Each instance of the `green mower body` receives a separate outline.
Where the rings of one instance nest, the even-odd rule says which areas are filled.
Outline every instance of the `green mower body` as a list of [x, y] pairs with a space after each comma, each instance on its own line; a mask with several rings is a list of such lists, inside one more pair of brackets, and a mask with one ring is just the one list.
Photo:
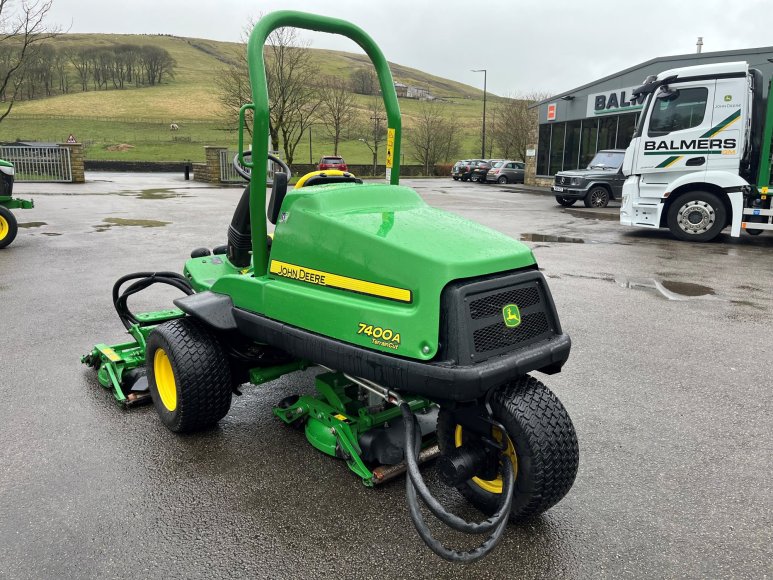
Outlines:
[[15, 238], [18, 231], [18, 224], [10, 209], [30, 209], [34, 207], [33, 201], [13, 197], [13, 190], [15, 175], [15, 171], [13, 163], [0, 159], [0, 249], [9, 246]]
[[[391, 73], [384, 56], [366, 32], [343, 20], [282, 10], [263, 17], [254, 28], [248, 47], [253, 103], [241, 108], [238, 172], [251, 167], [250, 183], [235, 210], [225, 247], [194, 249], [181, 274], [170, 272], [143, 272], [122, 277], [113, 288], [113, 304], [133, 341], [110, 346], [100, 343], [81, 361], [97, 370], [100, 383], [125, 405], [152, 399], [162, 423], [177, 433], [209, 427], [227, 414], [233, 396], [246, 383], [261, 385], [289, 373], [317, 366], [324, 370], [315, 380], [315, 393], [284, 398], [272, 411], [275, 417], [302, 430], [312, 447], [344, 461], [369, 487], [408, 471], [407, 496], [412, 518], [421, 536], [434, 551], [446, 559], [467, 561], [484, 556], [500, 539], [508, 520], [537, 515], [559, 501], [571, 488], [578, 466], [578, 444], [570, 418], [558, 399], [528, 372], [557, 373], [568, 359], [572, 341], [563, 332], [548, 286], [529, 247], [496, 231], [427, 205], [413, 189], [399, 185], [401, 118]], [[360, 45], [375, 64], [387, 114], [386, 183], [366, 183], [345, 172], [312, 172], [288, 190], [290, 168], [268, 154], [269, 108], [262, 46], [273, 30], [288, 26], [346, 35]], [[417, 463], [439, 457], [442, 480], [458, 488], [478, 509], [495, 515], [475, 525], [444, 514], [423, 489]], [[478, 549], [465, 553], [446, 550], [429, 537], [416, 504], [416, 490], [436, 516], [458, 531], [494, 532]], [[186, 295], [174, 301], [175, 309], [134, 315], [126, 307], [129, 296], [159, 282], [177, 287]], [[254, 110], [251, 155], [243, 153], [245, 111]], [[285, 166], [283, 172], [275, 172], [266, 212], [266, 159]], [[273, 235], [267, 235], [267, 221], [275, 225]]]

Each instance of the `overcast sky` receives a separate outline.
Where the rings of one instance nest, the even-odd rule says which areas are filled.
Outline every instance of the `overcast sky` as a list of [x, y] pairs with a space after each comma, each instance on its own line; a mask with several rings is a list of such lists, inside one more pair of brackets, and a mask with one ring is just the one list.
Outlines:
[[[770, 25], [773, 15], [772, 0], [737, 0], [733, 2], [714, 0], [662, 0], [649, 2], [561, 0], [491, 0], [479, 3], [473, 0], [333, 0], [325, 2], [310, 0], [55, 0], [50, 19], [74, 32], [131, 33], [160, 33], [238, 42], [246, 21], [262, 12], [284, 9], [304, 10], [347, 19], [364, 28], [379, 44], [388, 60], [482, 88], [482, 75], [469, 69], [488, 69], [488, 89], [501, 95], [542, 91], [556, 93], [573, 88], [654, 57], [695, 52], [696, 37], [704, 36], [704, 52], [772, 45]], [[347, 39], [318, 33], [306, 33], [313, 47], [355, 51], [359, 48]]]

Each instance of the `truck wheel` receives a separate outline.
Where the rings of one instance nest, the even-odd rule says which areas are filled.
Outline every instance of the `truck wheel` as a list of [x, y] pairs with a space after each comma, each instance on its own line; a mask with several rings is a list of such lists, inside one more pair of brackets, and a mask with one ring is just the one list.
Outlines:
[[0, 249], [4, 248], [12, 243], [16, 236], [18, 231], [18, 226], [17, 221], [13, 213], [4, 206], [0, 206]]
[[[568, 414], [558, 398], [541, 382], [531, 376], [524, 376], [497, 390], [490, 401], [495, 418], [506, 428], [508, 441], [506, 452], [512, 461], [516, 478], [510, 519], [515, 521], [542, 513], [562, 499], [572, 486], [578, 469], [579, 451], [575, 430]], [[485, 513], [494, 513], [499, 506], [503, 485], [501, 475], [493, 480], [483, 480], [476, 477], [458, 486], [459, 491], [476, 507]], [[463, 427], [455, 423], [453, 414], [441, 408], [438, 418], [437, 436], [441, 451], [445, 453], [463, 443], [464, 436]], [[496, 430], [493, 437], [501, 439], [501, 434]]]
[[147, 342], [146, 363], [150, 394], [161, 421], [173, 432], [191, 432], [211, 426], [224, 417], [230, 408], [232, 393], [230, 365], [220, 344], [210, 330], [200, 321], [190, 318], [182, 318], [161, 324], [151, 332]]
[[710, 192], [694, 191], [685, 194], [677, 198], [669, 207], [667, 217], [667, 224], [673, 235], [679, 239], [687, 241], [707, 242], [712, 240], [719, 235], [726, 225], [726, 210], [724, 205], [716, 195]]
[[509, 183], [507, 176], [500, 176], [497, 181], [500, 184], [505, 184]]
[[584, 199], [584, 205], [588, 208], [602, 208], [607, 207], [610, 199], [609, 191], [605, 187], [597, 186], [590, 190]]
[[555, 196], [556, 202], [562, 206], [567, 207], [573, 206], [576, 203], [577, 199], [562, 197], [564, 196]]

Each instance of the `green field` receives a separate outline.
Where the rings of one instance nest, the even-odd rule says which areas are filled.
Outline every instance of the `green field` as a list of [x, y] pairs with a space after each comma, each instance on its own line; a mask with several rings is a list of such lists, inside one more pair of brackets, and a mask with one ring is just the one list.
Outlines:
[[[228, 65], [243, 48], [240, 44], [158, 35], [65, 34], [53, 41], [57, 47], [94, 46], [128, 43], [157, 45], [168, 50], [177, 63], [174, 80], [161, 86], [115, 90], [79, 92], [31, 101], [17, 102], [10, 116], [0, 123], [0, 141], [64, 141], [71, 133], [86, 146], [86, 159], [165, 161], [204, 160], [204, 145], [236, 147], [237, 135], [224, 118], [215, 80], [216, 71]], [[435, 95], [445, 98], [443, 104], [449, 117], [455, 119], [462, 132], [460, 157], [475, 155], [480, 143], [480, 123], [482, 108], [482, 93], [475, 88], [396, 64], [391, 64], [395, 81], [427, 88]], [[313, 49], [316, 68], [325, 74], [347, 77], [352, 69], [366, 62], [367, 56], [343, 52]], [[338, 151], [351, 163], [370, 163], [372, 158], [369, 149], [356, 139], [342, 143]], [[312, 127], [312, 158], [315, 163], [321, 155], [332, 153], [332, 146], [325, 137], [323, 127]], [[404, 128], [408, 129], [419, 104], [415, 100], [400, 99]], [[309, 162], [308, 137], [304, 137], [296, 152], [296, 162]], [[366, 98], [358, 96], [358, 102], [365, 117]], [[404, 146], [405, 162], [412, 162], [410, 151]], [[170, 131], [173, 122], [179, 125], [179, 131]]]

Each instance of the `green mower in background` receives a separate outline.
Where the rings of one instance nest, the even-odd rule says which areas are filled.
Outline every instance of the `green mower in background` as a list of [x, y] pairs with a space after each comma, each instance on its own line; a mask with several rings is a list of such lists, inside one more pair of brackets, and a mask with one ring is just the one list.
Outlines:
[[[508, 523], [539, 514], [560, 501], [572, 486], [578, 467], [578, 445], [572, 421], [557, 397], [530, 372], [558, 373], [569, 356], [571, 339], [563, 333], [550, 291], [528, 247], [498, 232], [428, 206], [414, 190], [399, 185], [401, 118], [391, 73], [382, 52], [365, 32], [344, 20], [283, 10], [263, 17], [253, 29], [247, 49], [254, 102], [241, 109], [240, 153], [233, 165], [251, 180], [236, 208], [224, 246], [194, 250], [182, 272], [143, 272], [122, 277], [113, 288], [113, 303], [132, 340], [118, 345], [99, 344], [81, 360], [97, 370], [99, 381], [125, 406], [152, 400], [162, 422], [173, 432], [191, 432], [212, 426], [228, 413], [232, 397], [246, 382], [257, 386], [296, 371], [317, 367], [316, 392], [280, 400], [272, 413], [281, 421], [304, 432], [309, 443], [322, 452], [341, 459], [370, 487], [407, 472], [406, 491], [411, 517], [421, 538], [442, 558], [470, 562], [487, 554], [501, 538]], [[388, 183], [364, 183], [348, 172], [312, 172], [288, 190], [290, 168], [267, 152], [270, 114], [262, 49], [270, 32], [284, 26], [347, 35], [367, 53], [376, 68], [388, 118], [386, 163]], [[442, 480], [457, 489], [488, 518], [471, 523], [447, 511], [426, 488], [418, 464], [434, 458]], [[486, 536], [480, 547], [465, 552], [449, 549], [432, 537], [419, 508], [419, 497], [436, 517], [457, 531]], [[135, 315], [127, 306], [129, 297], [156, 283], [172, 285], [185, 294], [168, 310]], [[249, 108], [254, 111], [251, 154], [243, 150], [244, 115]], [[266, 168], [269, 158], [282, 168], [275, 175], [266, 212]], [[267, 220], [276, 226], [272, 237], [267, 235]]]
[[33, 201], [16, 198], [12, 195], [14, 182], [15, 172], [13, 163], [0, 159], [0, 249], [5, 248], [13, 242], [18, 232], [18, 226], [17, 221], [10, 209], [30, 209], [34, 207]]

